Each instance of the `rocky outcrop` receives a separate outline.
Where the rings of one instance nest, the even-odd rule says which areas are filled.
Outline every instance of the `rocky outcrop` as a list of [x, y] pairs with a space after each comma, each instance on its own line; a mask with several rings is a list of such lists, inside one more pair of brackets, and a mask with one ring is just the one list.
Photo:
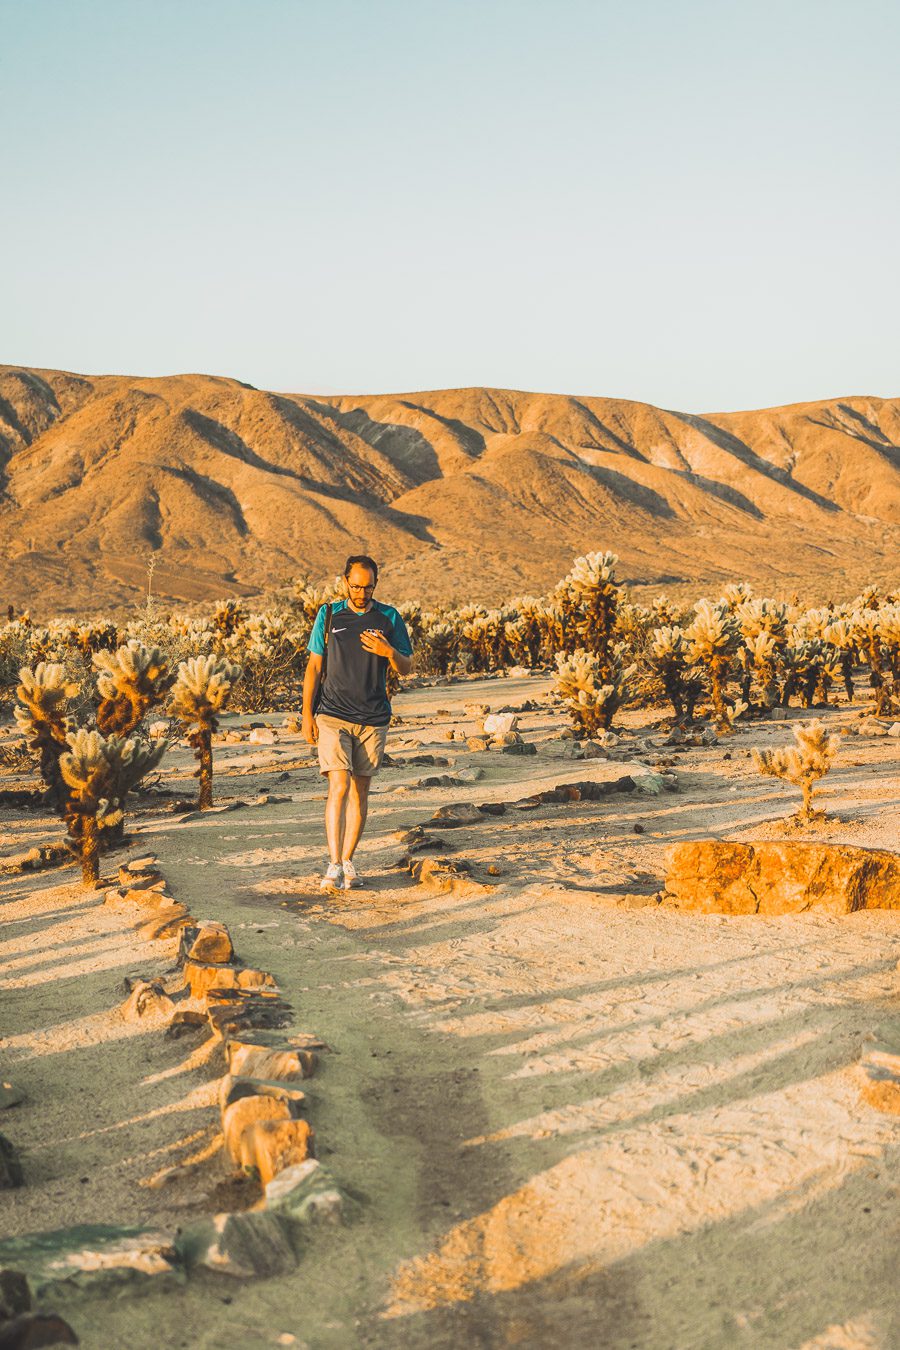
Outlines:
[[762, 841], [754, 842], [704, 840], [680, 842], [668, 850], [664, 903], [677, 908], [716, 913], [773, 915], [821, 909], [834, 913], [849, 913], [863, 908], [900, 909], [900, 856], [886, 851], [823, 843]]

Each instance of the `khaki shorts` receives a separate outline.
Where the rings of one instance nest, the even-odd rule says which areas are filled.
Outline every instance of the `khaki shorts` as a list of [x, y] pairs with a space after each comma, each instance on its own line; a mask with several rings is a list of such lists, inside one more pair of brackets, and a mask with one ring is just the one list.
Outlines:
[[325, 774], [335, 770], [344, 770], [358, 776], [372, 776], [378, 771], [384, 754], [388, 730], [387, 726], [373, 726], [352, 723], [326, 714], [318, 714], [315, 719], [318, 730], [318, 740], [317, 744], [320, 773]]

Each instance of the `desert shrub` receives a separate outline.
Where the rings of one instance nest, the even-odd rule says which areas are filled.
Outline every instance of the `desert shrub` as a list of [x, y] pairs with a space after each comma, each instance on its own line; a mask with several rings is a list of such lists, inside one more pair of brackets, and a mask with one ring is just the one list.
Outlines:
[[660, 679], [666, 696], [672, 704], [676, 718], [691, 720], [696, 702], [703, 690], [703, 684], [690, 660], [688, 640], [679, 626], [665, 626], [652, 631], [647, 661]]
[[213, 774], [212, 735], [218, 728], [218, 716], [226, 707], [234, 685], [242, 678], [241, 666], [210, 656], [196, 657], [180, 664], [176, 680], [171, 690], [168, 711], [181, 725], [198, 761], [195, 776], [199, 778], [199, 807], [207, 810], [212, 804], [212, 778]]
[[152, 706], [161, 702], [172, 682], [167, 661], [158, 647], [148, 648], [136, 638], [131, 638], [114, 652], [99, 650], [93, 654], [93, 665], [98, 672], [97, 685], [98, 696], [97, 725], [102, 734], [127, 735], [137, 727]]
[[128, 792], [148, 770], [158, 764], [165, 750], [165, 742], [154, 747], [140, 740], [113, 735], [106, 738], [98, 731], [80, 728], [67, 734], [65, 748], [59, 758], [59, 770], [66, 792], [61, 808], [69, 830], [69, 845], [81, 860], [83, 884], [92, 885], [98, 881], [101, 830], [118, 826], [123, 819], [124, 803]]
[[20, 681], [16, 691], [19, 704], [14, 711], [15, 721], [25, 736], [29, 748], [37, 753], [41, 775], [47, 787], [50, 800], [58, 806], [64, 795], [59, 763], [61, 755], [67, 750], [68, 736], [73, 729], [71, 715], [73, 701], [80, 691], [78, 684], [70, 679], [63, 664], [40, 662], [33, 668], [24, 667], [19, 671]]
[[795, 745], [772, 750], [753, 750], [754, 760], [761, 774], [779, 778], [799, 787], [802, 792], [802, 805], [798, 814], [802, 820], [809, 820], [813, 815], [812, 802], [815, 785], [829, 770], [839, 746], [838, 738], [829, 736], [824, 725], [816, 720], [808, 724], [798, 724], [793, 731]]
[[732, 672], [740, 640], [740, 630], [734, 613], [727, 603], [721, 602], [715, 605], [704, 599], [695, 604], [693, 622], [684, 630], [691, 663], [702, 668], [709, 679], [711, 699], [718, 724], [725, 729], [730, 724], [727, 706], [727, 682]]
[[624, 649], [616, 649], [605, 659], [582, 648], [572, 653], [557, 653], [555, 683], [556, 691], [565, 704], [577, 733], [589, 737], [600, 731], [608, 730], [615, 714], [626, 700], [628, 681], [636, 671], [636, 665], [624, 666]]

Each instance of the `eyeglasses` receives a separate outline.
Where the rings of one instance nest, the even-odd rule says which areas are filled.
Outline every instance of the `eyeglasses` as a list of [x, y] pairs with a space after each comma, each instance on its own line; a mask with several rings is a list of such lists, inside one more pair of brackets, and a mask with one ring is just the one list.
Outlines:
[[348, 591], [355, 591], [370, 592], [374, 590], [374, 584], [364, 586], [348, 584]]

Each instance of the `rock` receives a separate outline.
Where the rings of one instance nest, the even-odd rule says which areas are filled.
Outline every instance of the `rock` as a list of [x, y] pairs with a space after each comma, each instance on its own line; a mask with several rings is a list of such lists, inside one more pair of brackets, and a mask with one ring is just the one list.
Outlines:
[[484, 768], [476, 767], [471, 767], [459, 770], [457, 776], [457, 780], [463, 784], [476, 782], [484, 778], [485, 774]]
[[277, 734], [273, 728], [263, 726], [255, 728], [250, 731], [248, 738], [249, 745], [273, 745], [277, 740]]
[[432, 828], [440, 829], [455, 828], [479, 822], [486, 818], [478, 807], [471, 803], [452, 803], [439, 808], [430, 819], [429, 824]]
[[296, 1267], [296, 1258], [286, 1230], [276, 1214], [254, 1210], [237, 1213], [224, 1213], [189, 1230], [179, 1240], [179, 1251], [190, 1269], [200, 1266], [237, 1278], [267, 1277], [286, 1273]]
[[230, 1074], [237, 1076], [260, 1078], [266, 1080], [303, 1079], [313, 1076], [317, 1062], [316, 1051], [281, 1044], [269, 1045], [238, 1037], [228, 1039], [226, 1046], [226, 1057]]
[[888, 725], [874, 717], [869, 716], [859, 723], [859, 734], [881, 737], [889, 735], [890, 731]]
[[160, 872], [155, 869], [148, 869], [143, 872], [135, 872], [128, 866], [119, 866], [118, 873], [120, 883], [131, 891], [139, 891], [152, 888], [165, 887], [165, 880]]
[[240, 1136], [238, 1161], [241, 1167], [248, 1171], [255, 1171], [264, 1187], [279, 1173], [288, 1167], [301, 1163], [311, 1156], [314, 1144], [314, 1134], [307, 1121], [299, 1119], [274, 1119], [270, 1118], [253, 1123], [243, 1130]]
[[877, 1050], [865, 1053], [858, 1068], [858, 1079], [860, 1086], [860, 1095], [867, 1104], [882, 1112], [900, 1115], [900, 1055]]
[[303, 1162], [289, 1166], [281, 1171], [265, 1186], [266, 1209], [278, 1215], [289, 1227], [304, 1226], [311, 1222], [340, 1223], [342, 1211], [342, 1197], [331, 1179], [318, 1161], [311, 1158]]
[[[292, 1019], [290, 1005], [273, 993], [264, 991], [228, 990], [219, 990], [208, 993], [207, 1020], [214, 1033], [223, 1039], [239, 1037], [248, 1033], [281, 1028], [289, 1024]], [[278, 1075], [261, 1073], [264, 1078]], [[213, 993], [220, 1002], [213, 1002]], [[227, 1001], [225, 995], [232, 995]]]
[[27, 1279], [22, 1272], [3, 1268], [0, 1272], [0, 1321], [13, 1318], [30, 1310], [32, 1305]]
[[294, 801], [291, 795], [268, 793], [262, 793], [252, 800], [251, 805], [262, 806], [287, 803]]
[[136, 980], [128, 997], [121, 1009], [123, 1016], [128, 1020], [168, 1017], [174, 1009], [174, 1003], [158, 980], [148, 981]]
[[0, 1110], [8, 1109], [17, 1105], [24, 1101], [26, 1097], [24, 1090], [8, 1080], [2, 1080], [0, 1083]]
[[209, 920], [202, 920], [182, 930], [179, 962], [193, 961], [222, 964], [230, 963], [235, 955], [228, 928], [220, 922]]
[[72, 1328], [64, 1319], [53, 1313], [26, 1313], [7, 1320], [0, 1321], [0, 1350], [35, 1350], [39, 1347], [55, 1346], [64, 1344], [77, 1345], [79, 1341]]
[[178, 936], [182, 928], [190, 923], [191, 917], [185, 906], [177, 903], [164, 907], [160, 907], [153, 917], [142, 921], [136, 925], [136, 932], [143, 938], [149, 940], [164, 940]]
[[184, 965], [185, 982], [189, 985], [192, 998], [202, 998], [213, 989], [224, 990], [232, 989], [245, 990], [256, 990], [269, 989], [277, 992], [277, 986], [271, 973], [251, 968], [243, 968], [230, 964], [211, 963], [189, 960]]
[[549, 740], [545, 743], [545, 749], [554, 756], [569, 760], [579, 760], [585, 757], [584, 747], [583, 743], [576, 741], [570, 737], [557, 737]]
[[407, 859], [407, 867], [411, 875], [420, 883], [431, 885], [442, 891], [455, 890], [462, 886], [467, 889], [478, 884], [470, 876], [470, 864], [462, 860], [452, 860], [444, 858]]
[[494, 713], [485, 717], [482, 725], [484, 733], [493, 737], [505, 735], [516, 731], [518, 723], [518, 717], [516, 713], [506, 712], [504, 713]]
[[704, 840], [676, 844], [668, 850], [665, 904], [703, 912], [779, 914], [818, 908], [834, 913], [848, 913], [864, 908], [900, 909], [900, 856], [886, 851], [817, 843], [762, 841], [750, 843]]
[[650, 795], [658, 795], [664, 790], [665, 780], [663, 776], [648, 769], [641, 771], [636, 767], [631, 774], [638, 791]]
[[157, 871], [158, 857], [153, 854], [148, 854], [143, 856], [129, 861], [125, 864], [125, 868], [129, 874], [142, 874]]
[[490, 738], [474, 736], [467, 738], [466, 743], [469, 750], [476, 751], [484, 751], [488, 749], [490, 744]]
[[243, 1155], [241, 1142], [244, 1131], [262, 1121], [290, 1120], [292, 1116], [291, 1106], [286, 1100], [258, 1094], [239, 1098], [223, 1109], [222, 1114], [223, 1135], [228, 1153], [234, 1162], [240, 1164]]
[[[501, 802], [490, 803], [486, 802], [479, 805], [478, 809], [486, 816], [501, 816], [506, 814], [507, 807], [505, 803]], [[453, 845], [443, 844], [444, 848], [452, 849]]]
[[168, 736], [171, 727], [167, 721], [158, 720], [151, 723], [148, 728], [148, 733], [151, 738], [156, 739], [160, 739]]
[[164, 1035], [169, 1039], [180, 1039], [182, 1036], [206, 1030], [208, 1026], [207, 1017], [201, 1012], [190, 1009], [175, 1011]]
[[490, 705], [478, 703], [468, 702], [463, 705], [464, 712], [471, 717], [482, 717], [490, 713]]
[[229, 1073], [222, 1078], [219, 1090], [219, 1102], [221, 1111], [243, 1097], [258, 1095], [274, 1097], [292, 1104], [298, 1109], [305, 1100], [305, 1093], [290, 1080], [264, 1080], [257, 1078], [235, 1076]]
[[454, 787], [464, 785], [465, 781], [462, 777], [449, 774], [442, 774], [423, 777], [415, 782], [412, 786], [419, 789], [441, 787]]
[[151, 888], [144, 889], [124, 886], [112, 888], [106, 892], [104, 903], [113, 907], [129, 905], [137, 905], [147, 910], [156, 910], [176, 903], [173, 897], [165, 893], [165, 883], [161, 882]]
[[18, 1153], [11, 1141], [0, 1133], [0, 1189], [16, 1189], [24, 1185], [24, 1176]]
[[505, 673], [508, 678], [521, 678], [529, 676], [532, 673], [530, 669], [523, 666], [514, 666], [506, 669]]
[[131, 1294], [143, 1287], [166, 1290], [184, 1282], [184, 1272], [171, 1235], [163, 1231], [113, 1227], [108, 1225], [84, 1225], [0, 1242], [0, 1265], [9, 1265], [25, 1273], [36, 1303], [83, 1292], [111, 1296], [121, 1293]]
[[527, 756], [537, 754], [537, 749], [536, 744], [519, 740], [503, 744], [499, 747], [501, 753]]
[[888, 735], [892, 737], [900, 737], [900, 721], [896, 721], [888, 728]]

